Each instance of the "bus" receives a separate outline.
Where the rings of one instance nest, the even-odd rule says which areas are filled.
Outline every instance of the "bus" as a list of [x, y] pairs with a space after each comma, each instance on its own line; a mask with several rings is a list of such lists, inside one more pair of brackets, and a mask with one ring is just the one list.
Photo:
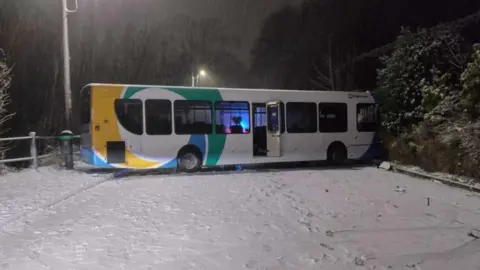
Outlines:
[[228, 165], [237, 165], [294, 162], [327, 161], [338, 164], [350, 159], [373, 159], [377, 153], [375, 142], [379, 123], [378, 100], [371, 92], [316, 91], [257, 89], [210, 88], [136, 85], [90, 84], [81, 89], [81, 157], [85, 162], [99, 168], [150, 169], [175, 168], [185, 172], [195, 172], [204, 167]]

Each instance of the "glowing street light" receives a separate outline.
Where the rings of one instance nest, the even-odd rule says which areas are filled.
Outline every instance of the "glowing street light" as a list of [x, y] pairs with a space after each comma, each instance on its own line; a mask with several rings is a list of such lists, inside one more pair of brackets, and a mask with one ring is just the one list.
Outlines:
[[192, 73], [192, 87], [196, 87], [194, 86], [198, 85], [199, 79], [201, 77], [205, 77], [207, 76], [207, 72], [206, 71], [202, 69], [202, 71], [201, 69], [197, 75], [193, 75]]

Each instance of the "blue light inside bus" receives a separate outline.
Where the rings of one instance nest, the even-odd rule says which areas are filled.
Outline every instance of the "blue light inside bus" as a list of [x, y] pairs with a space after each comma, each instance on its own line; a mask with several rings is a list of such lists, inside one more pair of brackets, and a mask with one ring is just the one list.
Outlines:
[[248, 130], [249, 128], [249, 124], [243, 120], [242, 121], [240, 124], [244, 130]]
[[248, 134], [250, 131], [250, 125], [249, 116], [248, 112], [234, 112], [233, 114], [229, 115], [229, 117], [224, 119], [223, 122], [224, 129], [226, 134], [232, 134], [232, 130], [231, 129], [233, 125], [234, 127], [234, 122], [232, 119], [235, 117], [241, 117], [242, 120], [239, 124], [242, 128], [244, 134]]

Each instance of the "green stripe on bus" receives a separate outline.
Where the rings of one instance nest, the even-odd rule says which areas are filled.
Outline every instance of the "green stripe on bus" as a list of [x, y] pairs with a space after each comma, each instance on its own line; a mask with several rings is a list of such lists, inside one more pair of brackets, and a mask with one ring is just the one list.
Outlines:
[[147, 88], [143, 87], [128, 87], [124, 94], [123, 99], [129, 99], [134, 95], [139, 92]]
[[[211, 101], [213, 102], [212, 106], [214, 106], [215, 102], [223, 100], [221, 95], [218, 89], [212, 88], [184, 88], [162, 87], [158, 88], [166, 89], [179, 95], [183, 97], [187, 100], [194, 100]], [[208, 152], [206, 162], [206, 166], [212, 166], [217, 165], [223, 152], [225, 146], [226, 140], [226, 134], [215, 134], [215, 129], [213, 134], [207, 135], [208, 141]], [[133, 95], [147, 88], [145, 87], [129, 87], [125, 92], [123, 99], [130, 99]], [[213, 112], [212, 110], [213, 126], [216, 126], [216, 117], [213, 117]]]

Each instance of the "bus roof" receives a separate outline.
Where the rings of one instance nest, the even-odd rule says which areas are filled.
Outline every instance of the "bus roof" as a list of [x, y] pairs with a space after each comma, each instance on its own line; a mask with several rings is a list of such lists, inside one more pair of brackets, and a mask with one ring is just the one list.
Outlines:
[[150, 85], [128, 84], [119, 84], [97, 83], [86, 84], [82, 90], [85, 88], [95, 86], [105, 86], [128, 87], [134, 87], [157, 88], [163, 88], [165, 87], [179, 89], [189, 89], [206, 90], [210, 90], [214, 89], [224, 91], [271, 91], [286, 92], [290, 92], [303, 93], [301, 92], [310, 93], [314, 92], [319, 93], [330, 93], [334, 92], [341, 93], [359, 93], [372, 94], [368, 91], [336, 91], [314, 90], [302, 90], [280, 89], [275, 89], [253, 88], [235, 88], [213, 87], [196, 87], [180, 86], [158, 85]]

